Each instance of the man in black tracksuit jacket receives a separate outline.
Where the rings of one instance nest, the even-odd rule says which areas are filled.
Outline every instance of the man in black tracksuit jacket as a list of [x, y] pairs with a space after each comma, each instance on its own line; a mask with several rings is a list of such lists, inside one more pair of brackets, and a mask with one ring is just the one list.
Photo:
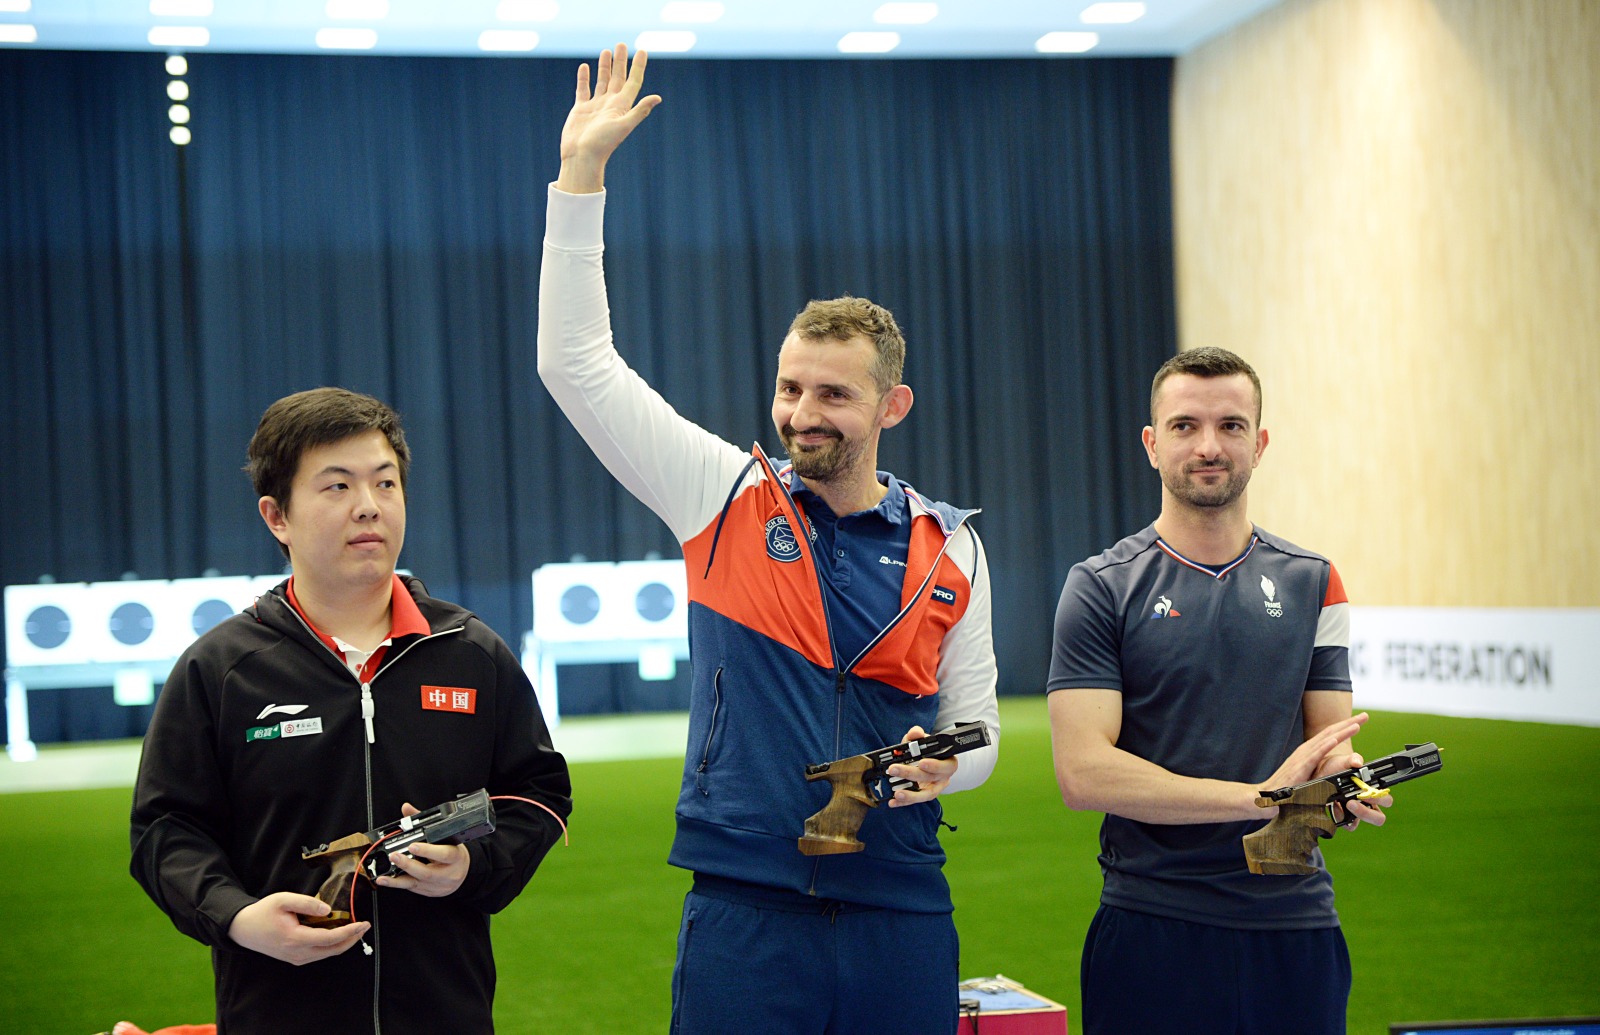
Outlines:
[[[419, 581], [392, 573], [404, 531], [405, 444], [393, 412], [369, 397], [323, 389], [289, 397], [269, 409], [251, 446], [252, 473], [263, 488], [257, 448], [270, 426], [315, 430], [262, 445], [291, 457], [289, 487], [262, 493], [262, 514], [290, 557], [296, 575], [202, 637], [180, 659], [162, 691], [145, 743], [132, 813], [133, 875], [181, 931], [212, 947], [220, 1032], [491, 1032], [495, 973], [488, 918], [516, 898], [556, 839], [571, 808], [568, 769], [551, 743], [522, 668], [504, 642], [469, 611], [429, 597]], [[463, 845], [415, 847], [402, 875], [362, 884], [353, 904], [357, 923], [325, 930], [299, 925], [299, 914], [325, 915], [328, 907], [312, 898], [328, 870], [302, 862], [301, 849], [364, 831], [479, 788], [540, 803], [496, 802], [496, 832]], [[377, 427], [360, 430], [375, 411]]]

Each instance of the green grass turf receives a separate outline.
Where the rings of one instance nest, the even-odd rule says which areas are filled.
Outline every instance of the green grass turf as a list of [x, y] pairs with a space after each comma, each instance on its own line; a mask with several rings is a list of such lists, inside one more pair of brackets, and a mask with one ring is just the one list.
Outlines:
[[[1353, 1035], [1384, 1035], [1391, 1020], [1600, 1013], [1600, 871], [1591, 848], [1600, 771], [1600, 729], [1379, 713], [1360, 739], [1374, 757], [1409, 741], [1436, 740], [1446, 753], [1443, 772], [1399, 789], [1390, 826], [1340, 835], [1325, 846], [1355, 967], [1349, 1030]], [[679, 763], [660, 760], [576, 765], [573, 844], [556, 848], [523, 896], [493, 922], [500, 978], [496, 1017], [501, 1035], [554, 1031], [609, 1034], [665, 1031], [678, 911], [688, 876], [665, 865]], [[127, 875], [127, 790], [14, 794], [0, 798], [6, 819], [7, 893], [0, 897], [0, 1029], [88, 1035], [125, 1018], [147, 1028], [209, 1019], [211, 978], [207, 950], [176, 933]], [[1041, 699], [1004, 699], [1004, 760], [986, 787], [947, 800], [947, 818], [961, 829], [945, 835], [966, 976], [1005, 974], [1069, 1006], [1076, 1033], [1080, 942], [1098, 897], [1097, 814], [1072, 814], [1060, 804], [1051, 772], [1048, 731]], [[910, 946], [905, 958], [885, 961], [885, 981], [916, 958]]]

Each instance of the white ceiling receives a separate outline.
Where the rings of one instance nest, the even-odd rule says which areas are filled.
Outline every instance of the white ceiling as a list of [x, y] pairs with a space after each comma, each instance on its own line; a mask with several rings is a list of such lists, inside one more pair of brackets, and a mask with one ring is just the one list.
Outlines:
[[[479, 38], [487, 29], [520, 33], [510, 39], [533, 56], [591, 56], [615, 42], [633, 42], [647, 29], [693, 32], [692, 57], [839, 57], [841, 37], [853, 32], [894, 32], [900, 37], [890, 57], [1035, 57], [1039, 38], [1050, 32], [1096, 32], [1099, 40], [1085, 56], [1175, 55], [1186, 51], [1275, 4], [1279, 0], [1145, 0], [1145, 15], [1130, 24], [1084, 24], [1079, 15], [1094, 0], [937, 0], [937, 15], [922, 24], [880, 24], [874, 16], [885, 0], [722, 0], [723, 15], [714, 22], [667, 21], [675, 12], [666, 0], [0, 0], [0, 47], [63, 50], [128, 50], [272, 53], [328, 53], [316, 43], [319, 29], [361, 29], [373, 45], [360, 53], [423, 55], [485, 55]], [[155, 28], [205, 29], [204, 45], [150, 42]], [[342, 5], [376, 2], [388, 12], [378, 16]], [[181, 5], [181, 10], [211, 10], [210, 15], [172, 13], [166, 5]], [[651, 56], [668, 56], [660, 46]]]

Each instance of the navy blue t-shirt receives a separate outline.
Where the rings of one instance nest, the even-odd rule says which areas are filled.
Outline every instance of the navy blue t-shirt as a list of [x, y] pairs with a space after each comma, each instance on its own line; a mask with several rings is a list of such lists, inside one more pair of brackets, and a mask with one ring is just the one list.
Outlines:
[[[1122, 718], [1118, 747], [1182, 776], [1263, 783], [1304, 739], [1302, 697], [1308, 691], [1350, 691], [1347, 602], [1337, 574], [1327, 560], [1257, 529], [1249, 548], [1231, 564], [1215, 570], [1180, 557], [1149, 527], [1070, 570], [1058, 606], [1047, 693], [1093, 687], [1121, 692]], [[1102, 903], [1217, 926], [1259, 929], [1298, 929], [1337, 926], [1331, 882], [1318, 851], [1312, 857], [1320, 872], [1303, 876], [1252, 876], [1246, 866], [1240, 839], [1263, 822], [1175, 825], [1151, 824], [1107, 814], [1101, 828]]]

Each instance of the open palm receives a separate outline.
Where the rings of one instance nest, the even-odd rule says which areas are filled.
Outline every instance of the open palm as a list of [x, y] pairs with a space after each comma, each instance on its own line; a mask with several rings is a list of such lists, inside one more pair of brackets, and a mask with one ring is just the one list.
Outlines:
[[599, 175], [612, 153], [662, 100], [657, 94], [639, 98], [648, 57], [646, 53], [638, 52], [629, 71], [627, 45], [619, 44], [614, 50], [599, 54], [594, 86], [591, 93], [589, 65], [583, 63], [578, 70], [575, 101], [562, 130], [560, 150], [564, 171], [570, 162], [580, 173]]

